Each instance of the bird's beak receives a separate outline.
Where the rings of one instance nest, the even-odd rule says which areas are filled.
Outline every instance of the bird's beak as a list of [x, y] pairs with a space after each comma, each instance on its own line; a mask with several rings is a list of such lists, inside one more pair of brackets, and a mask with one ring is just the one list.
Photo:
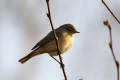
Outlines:
[[81, 33], [77, 31], [76, 31], [76, 33]]

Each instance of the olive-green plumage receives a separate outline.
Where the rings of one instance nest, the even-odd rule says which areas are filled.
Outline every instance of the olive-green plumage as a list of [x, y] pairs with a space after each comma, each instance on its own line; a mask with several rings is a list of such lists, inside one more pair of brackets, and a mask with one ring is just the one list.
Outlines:
[[[51, 33], [47, 33], [49, 34], [46, 36], [41, 40], [32, 48], [32, 52], [26, 56], [19, 60], [19, 62], [23, 63], [30, 59], [31, 58], [37, 55], [45, 53], [48, 53], [50, 55], [55, 56], [59, 55], [57, 53], [57, 48], [54, 37], [53, 31], [49, 32]], [[63, 53], [67, 51], [72, 45], [74, 40], [74, 37], [75, 33], [79, 33], [74, 27], [72, 24], [65, 24], [56, 29], [55, 30], [58, 40], [61, 53]]]

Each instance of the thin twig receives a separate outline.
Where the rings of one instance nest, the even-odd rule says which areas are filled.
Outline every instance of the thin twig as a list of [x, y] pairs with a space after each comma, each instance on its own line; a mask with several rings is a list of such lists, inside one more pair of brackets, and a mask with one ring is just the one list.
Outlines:
[[102, 0], [102, 2], [111, 14], [116, 20], [120, 25], [120, 21], [115, 15], [112, 11], [107, 5], [104, 0]]
[[110, 39], [109, 46], [111, 50], [114, 60], [115, 64], [116, 62], [117, 74], [117, 80], [120, 80], [119, 72], [120, 66], [120, 65], [117, 59], [116, 60], [115, 52], [114, 52], [112, 44], [113, 44], [112, 41], [112, 28], [108, 20], [106, 20], [105, 22], [104, 20], [104, 25], [106, 25], [108, 27], [110, 35]]
[[58, 39], [54, 28], [53, 25], [51, 17], [50, 8], [49, 4], [49, 0], [46, 0], [48, 11], [47, 15], [49, 19], [53, 33], [54, 33], [54, 36], [56, 43], [58, 53], [61, 65], [64, 76], [65, 80], [67, 80], [66, 71], [65, 73], [64, 65], [62, 59], [61, 52], [59, 46]]

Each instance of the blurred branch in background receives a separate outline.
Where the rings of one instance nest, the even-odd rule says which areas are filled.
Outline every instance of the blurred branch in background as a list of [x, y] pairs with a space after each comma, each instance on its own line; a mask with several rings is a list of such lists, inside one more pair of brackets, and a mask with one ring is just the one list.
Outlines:
[[115, 15], [112, 11], [107, 5], [104, 1], [105, 0], [102, 0], [102, 2], [111, 14], [116, 20], [120, 25], [120, 21]]
[[54, 38], [56, 42], [56, 45], [59, 57], [62, 69], [64, 76], [65, 80], [67, 80], [66, 71], [65, 73], [64, 65], [62, 60], [61, 51], [60, 50], [58, 41], [56, 33], [52, 22], [51, 15], [50, 11], [49, 0], [46, 0], [48, 11], [47, 16], [49, 19], [53, 33], [54, 33]]
[[112, 28], [108, 20], [106, 20], [105, 22], [104, 20], [104, 25], [106, 25], [108, 27], [110, 35], [110, 39], [109, 46], [111, 50], [114, 60], [115, 64], [116, 62], [117, 74], [117, 80], [120, 80], [119, 73], [120, 65], [118, 60], [116, 59], [115, 52], [114, 52], [112, 44], [113, 44], [112, 41]]

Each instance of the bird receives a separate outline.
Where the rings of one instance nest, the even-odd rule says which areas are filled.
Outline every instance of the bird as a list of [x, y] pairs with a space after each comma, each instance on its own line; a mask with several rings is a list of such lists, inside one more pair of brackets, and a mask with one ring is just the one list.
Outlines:
[[[54, 32], [52, 31], [51, 31], [41, 40], [31, 49], [32, 51], [27, 55], [19, 60], [19, 61], [22, 65], [24, 63], [33, 57], [41, 54], [47, 53], [52, 56], [58, 56], [57, 46], [55, 40], [54, 36]], [[74, 37], [76, 33], [81, 33], [79, 32], [78, 32], [72, 24], [65, 24], [63, 25], [62, 25], [56, 29], [55, 30], [57, 38], [59, 45], [60, 50], [62, 54], [69, 50], [71, 47], [74, 41]]]

